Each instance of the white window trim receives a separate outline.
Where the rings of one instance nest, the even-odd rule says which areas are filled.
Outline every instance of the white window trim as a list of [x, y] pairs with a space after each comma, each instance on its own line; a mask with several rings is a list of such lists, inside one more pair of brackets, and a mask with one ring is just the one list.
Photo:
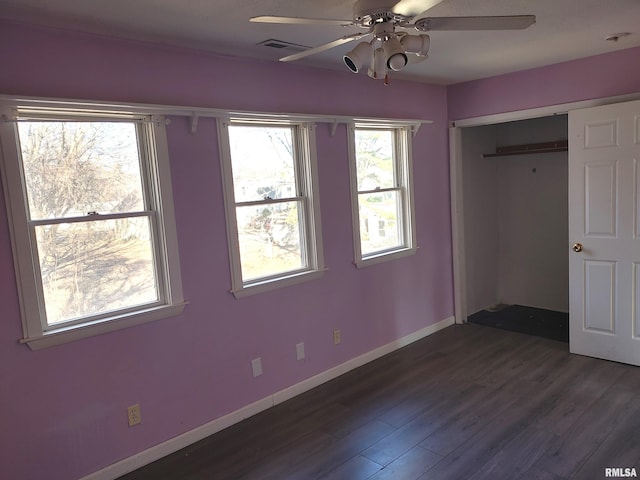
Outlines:
[[[219, 118], [217, 122], [218, 143], [219, 143], [223, 190], [232, 286], [230, 292], [237, 298], [241, 298], [321, 278], [326, 270], [323, 251], [316, 149], [315, 124], [308, 122], [308, 119], [300, 119], [290, 116], [284, 118], [280, 115], [272, 118], [264, 115], [257, 119], [251, 116], [239, 116]], [[228, 127], [235, 121], [241, 124], [252, 123], [259, 125], [294, 125], [301, 129], [304, 138], [302, 142], [307, 148], [298, 147], [302, 156], [298, 161], [305, 164], [299, 171], [301, 176], [300, 181], [305, 184], [305, 191], [311, 192], [306, 198], [307, 210], [305, 230], [307, 237], [304, 242], [308, 249], [308, 257], [309, 265], [307, 269], [260, 279], [244, 284], [242, 277], [234, 188]]]
[[[148, 159], [146, 175], [155, 175], [155, 181], [144, 180], [155, 190], [157, 227], [158, 236], [156, 250], [163, 265], [159, 270], [164, 287], [162, 304], [124, 311], [91, 319], [86, 322], [45, 329], [42, 324], [41, 302], [37, 300], [40, 294], [39, 284], [40, 280], [34, 265], [36, 261], [28, 222], [26, 192], [22, 185], [15, 114], [21, 103], [15, 100], [0, 105], [3, 120], [0, 124], [0, 137], [1, 141], [0, 164], [8, 216], [23, 331], [23, 338], [18, 341], [36, 350], [138, 325], [162, 318], [178, 315], [182, 312], [186, 304], [183, 297], [167, 142], [164, 117], [151, 116], [132, 107], [125, 110], [124, 106], [116, 113], [105, 110], [83, 108], [81, 104], [73, 101], [58, 102], [54, 110], [58, 119], [73, 118], [83, 114], [83, 119], [103, 119], [111, 113], [113, 121], [127, 121], [144, 116], [143, 122], [151, 124], [155, 156]], [[52, 109], [31, 100], [25, 105], [30, 113], [51, 115]]]
[[[412, 137], [411, 133], [415, 133], [413, 124], [399, 124], [395, 122], [386, 122], [382, 120], [371, 120], [354, 122], [350, 123], [348, 129], [348, 146], [352, 217], [354, 249], [354, 264], [358, 269], [413, 255], [417, 250], [416, 242], [413, 185], [413, 174]], [[398, 184], [402, 192], [402, 222], [404, 245], [364, 256], [361, 249], [361, 239], [356, 165], [355, 128], [378, 128], [395, 131], [396, 137], [395, 142], [397, 165]]]

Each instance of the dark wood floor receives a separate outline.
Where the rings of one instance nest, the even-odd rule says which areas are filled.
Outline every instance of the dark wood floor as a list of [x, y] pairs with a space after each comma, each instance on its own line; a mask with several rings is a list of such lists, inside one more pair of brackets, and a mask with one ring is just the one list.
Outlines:
[[482, 480], [512, 480], [605, 479], [605, 467], [636, 468], [640, 476], [640, 368], [568, 354], [568, 345], [556, 341], [469, 324], [450, 327], [232, 427], [122, 478], [128, 480], [224, 480], [228, 479], [263, 480], [365, 480]]

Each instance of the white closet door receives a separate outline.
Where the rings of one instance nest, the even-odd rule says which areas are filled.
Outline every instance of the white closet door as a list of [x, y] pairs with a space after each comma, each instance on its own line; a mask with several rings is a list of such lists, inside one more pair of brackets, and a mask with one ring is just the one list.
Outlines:
[[640, 101], [576, 110], [569, 113], [569, 238], [572, 251], [569, 258], [570, 296], [570, 352], [636, 365], [640, 364]]

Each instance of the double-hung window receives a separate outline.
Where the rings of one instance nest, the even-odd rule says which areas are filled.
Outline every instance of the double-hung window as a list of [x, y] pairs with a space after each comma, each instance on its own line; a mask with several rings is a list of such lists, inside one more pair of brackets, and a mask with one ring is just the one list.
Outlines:
[[260, 292], [314, 278], [322, 274], [324, 267], [321, 241], [319, 204], [316, 171], [314, 125], [302, 122], [277, 120], [269, 121], [246, 118], [219, 120], [219, 132], [231, 266], [232, 292], [236, 297]]
[[369, 123], [356, 123], [351, 125], [349, 137], [351, 188], [353, 218], [355, 263], [359, 267], [415, 253], [415, 236], [413, 214], [413, 197], [412, 193], [410, 127], [404, 126]]
[[1, 124], [3, 178], [11, 226], [14, 255], [23, 320], [24, 341], [35, 349], [133, 325], [181, 312], [183, 304], [164, 125], [159, 119], [132, 112], [87, 111], [71, 106], [64, 108], [12, 106], [9, 120]]

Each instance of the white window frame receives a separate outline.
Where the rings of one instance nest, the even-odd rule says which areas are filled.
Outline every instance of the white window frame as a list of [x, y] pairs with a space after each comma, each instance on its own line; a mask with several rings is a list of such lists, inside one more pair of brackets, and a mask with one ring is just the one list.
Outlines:
[[[259, 118], [250, 115], [219, 118], [217, 123], [226, 217], [231, 277], [231, 293], [237, 298], [285, 287], [320, 278], [326, 270], [323, 253], [316, 151], [315, 124], [305, 120], [282, 115], [272, 118], [262, 114]], [[235, 124], [242, 125], [293, 127], [294, 136], [296, 180], [304, 212], [303, 237], [300, 244], [307, 262], [307, 267], [296, 271], [283, 273], [244, 282], [242, 275], [236, 208], [243, 204], [235, 200], [231, 153], [228, 127]]]
[[[167, 143], [164, 118], [156, 115], [152, 116], [132, 107], [120, 106], [112, 110], [87, 107], [72, 101], [59, 102], [53, 107], [46, 102], [29, 101], [21, 104], [20, 100], [5, 101], [0, 106], [3, 120], [0, 124], [0, 165], [8, 215], [24, 338], [19, 340], [35, 350], [101, 334], [180, 314], [185, 307], [181, 279]], [[107, 121], [136, 123], [140, 142], [141, 168], [148, 212], [144, 213], [151, 218], [159, 298], [157, 302], [137, 307], [128, 308], [105, 314], [91, 316], [58, 325], [46, 325], [46, 321], [35, 234], [35, 222], [30, 220], [20, 152], [17, 123], [22, 120], [63, 121]]]
[[[415, 254], [417, 249], [416, 242], [413, 189], [412, 148], [412, 134], [415, 130], [415, 124], [401, 124], [373, 120], [353, 122], [349, 124], [348, 142], [352, 216], [353, 226], [354, 254], [354, 263], [357, 268], [369, 266]], [[394, 151], [395, 185], [388, 189], [380, 189], [396, 191], [400, 196], [400, 211], [397, 218], [401, 223], [399, 230], [402, 238], [399, 246], [365, 255], [362, 254], [359, 207], [359, 194], [368, 192], [358, 192], [355, 132], [359, 129], [392, 131], [394, 140]], [[379, 190], [374, 190], [368, 193], [373, 193]]]

